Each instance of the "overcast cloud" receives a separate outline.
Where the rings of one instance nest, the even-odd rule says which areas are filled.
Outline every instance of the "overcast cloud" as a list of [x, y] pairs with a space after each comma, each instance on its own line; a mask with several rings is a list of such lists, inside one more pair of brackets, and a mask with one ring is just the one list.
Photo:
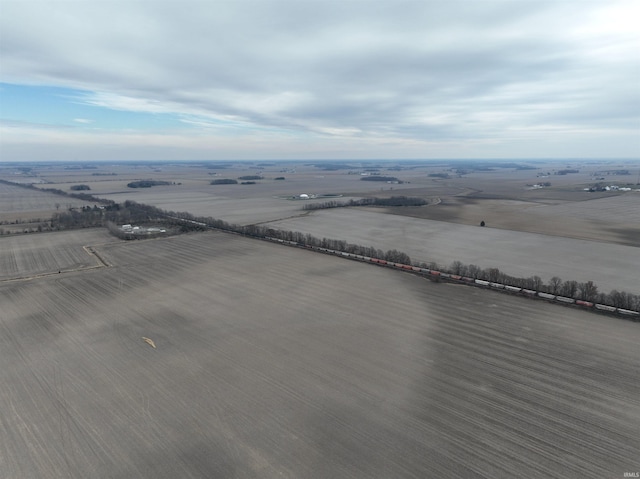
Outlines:
[[[636, 1], [481, 1], [199, 1], [64, 1], [0, 1], [0, 82], [28, 87], [23, 91], [44, 87], [64, 87], [66, 101], [85, 110], [69, 113], [68, 121], [53, 116], [46, 100], [26, 118], [20, 111], [20, 98], [7, 103], [5, 95], [17, 95], [13, 89], [3, 88], [2, 127], [0, 133], [1, 159], [152, 159], [283, 158], [578, 157], [640, 157], [640, 3]], [[119, 112], [119, 127], [107, 123], [108, 112]]]

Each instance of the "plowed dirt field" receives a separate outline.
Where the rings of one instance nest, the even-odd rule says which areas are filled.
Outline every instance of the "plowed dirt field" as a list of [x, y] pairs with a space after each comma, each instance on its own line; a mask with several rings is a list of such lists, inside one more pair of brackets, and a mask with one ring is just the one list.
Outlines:
[[455, 224], [445, 222], [383, 214], [375, 210], [364, 211], [359, 209], [338, 208], [327, 210], [316, 211], [309, 215], [268, 223], [274, 228], [311, 234], [319, 238], [327, 237], [384, 250], [396, 249], [407, 253], [413, 261], [434, 262], [447, 267], [454, 261], [477, 265], [483, 268], [497, 268], [510, 275], [527, 278], [535, 275], [540, 276], [547, 283], [552, 276], [581, 282], [592, 281], [598, 285], [601, 292], [608, 292], [615, 289], [635, 294], [640, 293], [640, 251], [637, 247], [486, 227]]
[[433, 283], [406, 273], [221, 233], [205, 233], [163, 239], [106, 244], [95, 248], [113, 266], [44, 277], [26, 282], [0, 282], [0, 470], [2, 477], [93, 478], [438, 478], [617, 478], [640, 469], [640, 330], [636, 323], [464, 286]]
[[53, 233], [16, 235], [0, 237], [0, 281], [24, 280], [33, 278], [37, 276], [100, 267], [104, 265], [88, 246], [117, 241], [113, 236], [109, 235], [105, 229], [93, 229], [89, 230], [78, 230]]

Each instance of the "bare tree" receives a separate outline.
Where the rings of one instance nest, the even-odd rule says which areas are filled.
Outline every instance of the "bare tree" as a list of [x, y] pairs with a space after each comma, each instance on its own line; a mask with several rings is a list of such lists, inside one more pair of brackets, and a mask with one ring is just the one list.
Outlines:
[[452, 274], [461, 275], [463, 275], [466, 269], [465, 265], [461, 262], [459, 261], [455, 261], [451, 264], [450, 269]]
[[630, 309], [634, 306], [635, 300], [634, 295], [622, 291], [612, 290], [609, 295], [609, 299], [613, 306], [624, 309]]
[[593, 301], [597, 298], [598, 290], [597, 286], [591, 281], [586, 282], [578, 284], [578, 295], [580, 299], [587, 301]]
[[562, 282], [561, 278], [555, 276], [550, 279], [549, 284], [549, 292], [556, 295], [560, 292], [562, 286]]
[[470, 264], [467, 269], [467, 274], [472, 278], [477, 279], [483, 270], [478, 266], [473, 264]]
[[543, 282], [541, 278], [539, 276], [535, 275], [530, 278], [531, 284], [532, 289], [536, 291], [541, 291], [543, 286]]
[[500, 278], [500, 272], [498, 268], [489, 268], [486, 272], [487, 276], [487, 280], [493, 282], [498, 282]]
[[571, 281], [566, 281], [563, 285], [560, 291], [560, 293], [564, 296], [572, 298], [575, 297], [577, 291], [578, 285], [577, 281], [573, 280], [569, 280]]

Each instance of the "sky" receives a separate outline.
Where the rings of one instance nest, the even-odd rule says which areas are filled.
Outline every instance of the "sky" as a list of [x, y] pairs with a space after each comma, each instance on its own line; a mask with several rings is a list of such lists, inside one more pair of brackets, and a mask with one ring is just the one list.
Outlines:
[[640, 0], [419, 0], [237, 0], [233, 1], [67, 0], [0, 0], [0, 161], [320, 159], [535, 158], [640, 158]]

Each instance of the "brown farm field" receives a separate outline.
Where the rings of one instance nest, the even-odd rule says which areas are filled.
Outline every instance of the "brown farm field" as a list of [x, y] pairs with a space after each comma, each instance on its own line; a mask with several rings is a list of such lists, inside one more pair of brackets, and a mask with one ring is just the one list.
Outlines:
[[94, 204], [71, 197], [62, 197], [51, 193], [38, 191], [4, 183], [0, 183], [0, 228], [5, 232], [16, 232], [32, 227], [39, 222], [48, 221], [54, 213], [72, 208], [76, 208]]
[[30, 279], [39, 276], [101, 267], [105, 265], [93, 252], [88, 246], [117, 241], [103, 229], [93, 229], [91, 230], [76, 230], [45, 234], [15, 235], [0, 237], [0, 281], [9, 281]]
[[[617, 478], [639, 469], [640, 431], [640, 331], [636, 323], [569, 308], [464, 286], [429, 282], [414, 275], [224, 233], [202, 233], [155, 240], [106, 243], [89, 231], [77, 232], [76, 244], [90, 244], [111, 266], [0, 284], [2, 311], [0, 318], [0, 407], [0, 468], [3, 477], [108, 478], [148, 477], [431, 478], [477, 477], [490, 478]], [[29, 236], [46, 244], [65, 244], [62, 232]]]
[[[640, 469], [640, 331], [637, 323], [586, 311], [460, 285], [433, 283], [411, 274], [221, 232], [196, 233], [152, 240], [120, 241], [99, 228], [24, 235], [24, 224], [90, 203], [0, 182], [0, 343], [0, 477], [103, 478], [282, 478], [617, 478]], [[384, 163], [254, 162], [184, 164], [0, 165], [0, 178], [70, 192], [73, 185], [89, 184], [89, 194], [119, 202], [129, 200], [244, 225], [257, 223], [407, 253], [415, 260], [448, 265], [455, 259], [515, 275], [595, 282], [602, 293], [614, 288], [638, 295], [640, 275], [640, 163], [636, 161], [495, 163], [441, 162]], [[303, 205], [328, 199], [299, 199], [302, 193], [343, 201], [362, 197], [416, 196], [429, 200], [427, 207], [343, 208], [308, 212]], [[251, 185], [210, 185], [212, 179], [237, 179], [248, 174], [264, 177]], [[141, 179], [168, 181], [169, 185], [131, 189], [126, 184]], [[366, 175], [396, 176], [402, 183], [361, 181]], [[596, 184], [628, 187], [632, 190], [583, 191]], [[552, 186], [533, 189], [532, 184], [545, 181]]]
[[388, 208], [385, 213], [477, 226], [482, 220], [491, 228], [612, 243], [640, 247], [640, 193], [591, 198], [581, 201], [531, 201], [496, 199], [479, 199], [472, 197], [454, 197], [446, 198], [436, 205], [417, 208]]
[[[199, 216], [208, 216], [239, 224], [252, 224], [278, 220], [301, 214], [304, 201], [292, 201], [291, 197], [302, 194], [321, 195], [341, 195], [343, 200], [372, 196], [409, 195], [428, 199], [431, 203], [428, 207], [386, 209], [385, 213], [477, 226], [483, 219], [493, 228], [629, 245], [640, 246], [640, 191], [621, 192], [617, 190], [588, 192], [583, 189], [595, 185], [640, 188], [640, 160], [590, 162], [557, 160], [553, 161], [522, 161], [517, 163], [436, 161], [414, 162], [354, 162], [333, 167], [327, 162], [257, 162], [173, 164], [169, 163], [148, 164], [46, 165], [35, 166], [24, 175], [16, 166], [0, 167], [0, 179], [34, 183], [41, 188], [55, 188], [70, 192], [71, 185], [86, 184], [92, 189], [87, 193], [118, 202], [132, 200], [174, 211], [184, 211]], [[254, 185], [209, 185], [210, 181], [217, 179], [238, 179], [247, 175], [261, 176]], [[166, 181], [172, 184], [148, 188], [127, 188], [129, 182], [142, 179]], [[361, 180], [375, 174], [397, 178], [402, 184]], [[15, 205], [10, 204], [0, 210], [14, 218]], [[551, 186], [537, 189], [531, 186], [549, 181]], [[562, 175], [563, 169], [577, 172]], [[68, 201], [58, 201], [64, 206]]]
[[446, 222], [383, 214], [377, 209], [365, 210], [341, 208], [313, 212], [309, 215], [268, 223], [272, 228], [308, 233], [319, 238], [327, 237], [384, 250], [396, 249], [405, 252], [414, 261], [437, 264], [446, 267], [455, 261], [477, 265], [483, 268], [497, 268], [510, 275], [520, 277], [540, 276], [546, 283], [553, 276], [584, 282], [593, 281], [605, 292], [615, 289], [638, 294], [640, 290], [640, 248], [631, 246], [484, 227], [455, 224]]

